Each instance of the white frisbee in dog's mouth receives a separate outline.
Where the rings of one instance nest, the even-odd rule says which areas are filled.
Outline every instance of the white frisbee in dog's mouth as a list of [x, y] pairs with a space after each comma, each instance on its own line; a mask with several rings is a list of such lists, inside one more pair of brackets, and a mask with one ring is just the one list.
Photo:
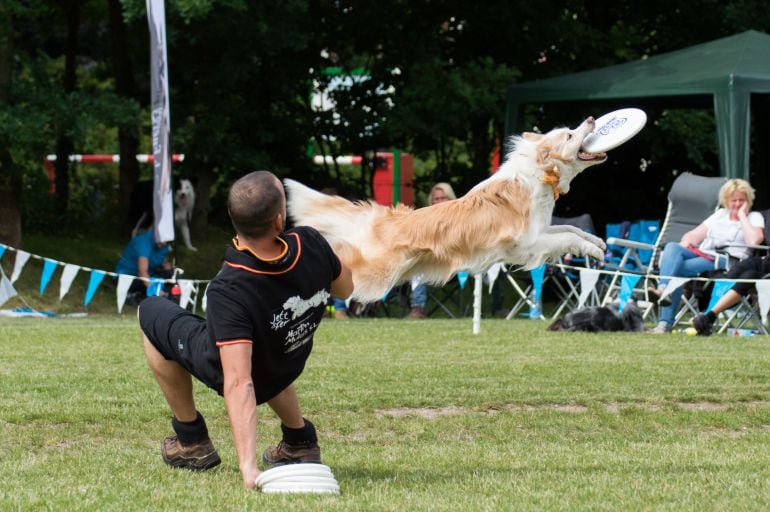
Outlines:
[[645, 112], [637, 108], [625, 108], [605, 114], [596, 120], [594, 131], [585, 138], [581, 148], [582, 152], [590, 154], [602, 153], [618, 147], [636, 135], [646, 125], [647, 117]]

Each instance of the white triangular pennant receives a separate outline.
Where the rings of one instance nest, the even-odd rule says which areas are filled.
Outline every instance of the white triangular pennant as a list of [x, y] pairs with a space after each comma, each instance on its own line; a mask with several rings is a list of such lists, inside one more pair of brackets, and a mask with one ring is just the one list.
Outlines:
[[125, 303], [128, 291], [134, 279], [134, 276], [120, 274], [118, 277], [117, 290], [117, 302], [118, 312], [122, 314], [122, 309]]
[[60, 301], [67, 294], [76, 275], [80, 269], [80, 267], [76, 265], [70, 264], [65, 264], [60, 280]]
[[3, 271], [0, 280], [0, 307], [11, 298], [17, 295], [16, 291], [6, 276]]
[[15, 283], [19, 277], [24, 266], [27, 262], [31, 256], [29, 252], [18, 250], [16, 256], [13, 272], [10, 281], [11, 284]]
[[489, 290], [489, 292], [491, 295], [493, 286], [503, 266], [503, 263], [494, 263], [487, 271], [487, 275]]
[[582, 269], [579, 271], [580, 275], [580, 282], [581, 290], [578, 305], [578, 309], [583, 307], [591, 292], [595, 289], [600, 273], [598, 270], [592, 269]]
[[761, 316], [763, 324], [767, 325], [767, 315], [770, 308], [770, 281], [766, 280], [760, 280], [756, 282], [756, 287], [758, 295], [758, 299]]
[[201, 302], [201, 307], [204, 312], [206, 311], [207, 303], [207, 296], [206, 294], [209, 284], [207, 284], [206, 288], [204, 291], [204, 293]]
[[660, 296], [659, 300], [664, 298], [668, 296], [672, 293], [677, 289], [690, 280], [690, 278], [682, 277], [674, 277], [670, 279], [670, 280]]
[[191, 280], [180, 279], [178, 282], [181, 291], [180, 302], [180, 307], [186, 309], [189, 302], [193, 290], [196, 284]]

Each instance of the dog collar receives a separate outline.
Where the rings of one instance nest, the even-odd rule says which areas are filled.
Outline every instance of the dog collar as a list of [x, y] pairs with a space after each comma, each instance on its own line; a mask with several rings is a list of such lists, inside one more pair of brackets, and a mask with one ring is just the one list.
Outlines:
[[560, 177], [560, 173], [557, 166], [555, 164], [554, 167], [545, 171], [544, 175], [539, 178], [540, 181], [552, 187], [552, 189], [554, 200], [557, 200], [560, 194], [558, 187]]

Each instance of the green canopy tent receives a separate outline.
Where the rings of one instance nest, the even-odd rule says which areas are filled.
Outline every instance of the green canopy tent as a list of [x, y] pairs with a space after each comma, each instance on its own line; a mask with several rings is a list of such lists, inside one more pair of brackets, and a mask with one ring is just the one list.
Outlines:
[[509, 88], [507, 95], [506, 134], [519, 132], [519, 113], [523, 104], [540, 104], [554, 102], [632, 99], [641, 101], [665, 98], [668, 103], [686, 103], [696, 97], [707, 100], [711, 97], [715, 114], [721, 172], [722, 176], [749, 179], [749, 138], [751, 94], [770, 93], [770, 36], [756, 31], [748, 31], [736, 35], [636, 61], [592, 70], [514, 85]]

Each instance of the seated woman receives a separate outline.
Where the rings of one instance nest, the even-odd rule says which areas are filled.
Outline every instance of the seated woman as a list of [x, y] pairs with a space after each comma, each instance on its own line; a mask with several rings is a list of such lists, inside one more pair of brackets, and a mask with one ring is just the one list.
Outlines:
[[[421, 319], [426, 318], [426, 314], [425, 307], [427, 302], [428, 294], [427, 285], [420, 283], [415, 286], [410, 297], [410, 302], [411, 310], [407, 318], [416, 319]], [[456, 199], [455, 192], [449, 183], [443, 182], [439, 182], [432, 187], [428, 196], [428, 205], [431, 206], [443, 202]]]
[[[738, 282], [720, 298], [711, 310], [697, 315], [692, 322], [699, 336], [711, 336], [713, 326], [718, 315], [722, 312], [739, 303], [742, 296], [748, 295], [754, 285], [749, 282]], [[770, 273], [770, 257], [764, 256], [752, 256], [735, 264], [725, 275], [725, 279], [759, 279]]]
[[[749, 183], [741, 179], [731, 179], [722, 186], [719, 193], [720, 208], [695, 228], [683, 235], [680, 242], [669, 242], [665, 247], [660, 259], [659, 265], [661, 278], [657, 288], [649, 288], [650, 297], [654, 300], [659, 299], [669, 281], [668, 277], [694, 277], [703, 272], [715, 269], [725, 269], [727, 265], [726, 258], [716, 252], [718, 248], [738, 244], [757, 245], [764, 239], [764, 218], [759, 212], [750, 212], [755, 196], [754, 190]], [[670, 294], [670, 302], [661, 300], [659, 323], [651, 332], [655, 334], [663, 334], [669, 332], [672, 328], [683, 291], [681, 287]], [[742, 260], [749, 256], [750, 249], [746, 247], [727, 247], [727, 251], [730, 258]]]

